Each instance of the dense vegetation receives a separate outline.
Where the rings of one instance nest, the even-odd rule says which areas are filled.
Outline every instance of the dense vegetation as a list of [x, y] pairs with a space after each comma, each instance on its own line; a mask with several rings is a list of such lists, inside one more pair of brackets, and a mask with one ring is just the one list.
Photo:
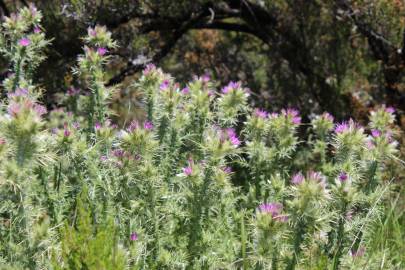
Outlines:
[[[361, 124], [352, 119], [337, 122], [330, 113], [301, 116], [299, 111], [291, 107], [269, 110], [253, 106], [255, 93], [238, 80], [219, 85], [210, 75], [194, 76], [188, 83], [180, 82], [151, 63], [145, 66], [138, 79], [128, 81], [125, 88], [110, 82], [113, 77], [108, 70], [115, 58], [112, 53], [120, 48], [106, 27], [97, 25], [87, 29], [82, 50], [71, 73], [70, 85], [81, 85], [58, 95], [59, 106], [49, 111], [44, 104], [39, 68], [46, 58], [46, 51], [55, 40], [48, 40], [41, 24], [42, 14], [33, 4], [5, 17], [0, 30], [0, 52], [8, 64], [9, 71], [2, 83], [3, 95], [0, 117], [0, 269], [312, 269], [404, 269], [405, 262], [403, 190], [400, 183], [404, 164], [399, 150], [400, 128], [395, 125], [399, 109], [383, 104], [370, 111], [367, 124]], [[114, 115], [112, 99], [119, 90], [140, 95], [138, 106], [145, 114], [127, 123], [125, 117]]]

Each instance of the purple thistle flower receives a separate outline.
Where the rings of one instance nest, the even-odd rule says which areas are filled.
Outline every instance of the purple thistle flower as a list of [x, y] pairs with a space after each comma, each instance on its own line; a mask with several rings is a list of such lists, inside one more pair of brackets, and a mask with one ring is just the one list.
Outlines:
[[228, 174], [232, 173], [232, 168], [228, 166], [225, 166], [221, 168], [224, 173]]
[[168, 81], [167, 79], [163, 81], [160, 85], [160, 90], [164, 91], [168, 89], [170, 85], [169, 79]]
[[96, 122], [94, 127], [96, 131], [100, 129], [101, 129], [102, 126], [101, 125], [99, 122]]
[[391, 107], [388, 107], [384, 110], [388, 113], [392, 113], [391, 114], [395, 113], [395, 108], [394, 108], [390, 106]]
[[145, 121], [144, 124], [144, 129], [147, 130], [152, 130], [154, 127], [153, 123], [149, 121]]
[[134, 132], [133, 131], [139, 128], [139, 123], [135, 120], [133, 120], [130, 124], [128, 128], [126, 129], [130, 132]]
[[240, 88], [241, 85], [240, 82], [237, 82], [231, 81], [227, 86], [223, 87], [221, 91], [223, 94], [227, 94], [228, 93], [232, 90]]
[[9, 93], [8, 96], [9, 98], [16, 97], [27, 97], [29, 93], [27, 89], [23, 88], [19, 88], [17, 89], [16, 89], [14, 93]]
[[278, 113], [274, 112], [270, 114], [269, 117], [270, 118], [276, 118], [280, 115]]
[[31, 40], [25, 37], [25, 38], [20, 39], [18, 43], [20, 46], [25, 47], [29, 46], [31, 44]]
[[285, 110], [282, 110], [283, 115], [285, 115], [287, 117], [291, 118], [292, 123], [296, 125], [302, 124], [301, 123], [301, 117], [299, 115], [299, 111], [293, 108], [289, 108]]
[[100, 161], [102, 162], [106, 162], [108, 159], [108, 157], [104, 155], [100, 156]]
[[107, 53], [107, 49], [103, 47], [101, 47], [97, 49], [97, 53], [101, 56], [103, 56]]
[[366, 144], [367, 149], [371, 150], [375, 148], [375, 147], [374, 143], [370, 140], [368, 140], [367, 139]]
[[323, 182], [324, 181], [324, 177], [320, 172], [310, 171], [307, 174], [307, 179], [309, 179], [313, 181], [319, 182]]
[[337, 124], [334, 130], [336, 134], [340, 134], [345, 132], [349, 130], [349, 126], [348, 122], [343, 122], [338, 124]]
[[254, 114], [256, 117], [264, 119], [267, 118], [268, 114], [269, 113], [264, 110], [260, 109], [255, 109]]
[[80, 127], [80, 126], [79, 122], [75, 121], [77, 122], [73, 122], [72, 125], [75, 129], [79, 129]]
[[69, 130], [65, 128], [64, 133], [64, 137], [69, 137], [71, 135], [71, 131], [69, 131]]
[[67, 94], [70, 96], [74, 96], [79, 94], [80, 92], [80, 90], [72, 86], [73, 87], [71, 87], [67, 90]]
[[19, 114], [20, 110], [21, 110], [21, 106], [17, 103], [13, 102], [14, 103], [10, 103], [7, 109], [9, 115], [10, 115], [14, 117]]
[[143, 73], [144, 75], [148, 75], [157, 68], [156, 67], [154, 64], [150, 63], [151, 64], [146, 65], [145, 70], [144, 68]]
[[124, 157], [124, 153], [125, 154], [124, 150], [121, 149], [117, 149], [113, 151], [113, 155], [118, 158], [120, 158]]
[[186, 176], [190, 176], [193, 172], [192, 166], [193, 162], [194, 161], [190, 158], [188, 161], [188, 166], [183, 168], [183, 172]]
[[329, 121], [333, 123], [334, 119], [334, 117], [330, 114], [328, 112], [324, 112], [322, 115], [322, 119], [323, 117], [324, 119]]
[[97, 34], [96, 30], [92, 28], [89, 27], [88, 30], [88, 35], [92, 37], [95, 37]]
[[282, 204], [278, 203], [262, 203], [264, 204], [260, 204], [258, 208], [261, 213], [271, 214], [273, 217], [278, 216], [283, 208]]
[[339, 175], [339, 179], [341, 182], [345, 182], [348, 178], [348, 176], [345, 172], [341, 172]]
[[227, 130], [226, 128], [226, 132], [228, 136], [229, 137], [236, 137], [236, 133], [234, 128], [228, 128]]
[[136, 232], [132, 232], [134, 233], [131, 233], [130, 238], [131, 241], [135, 241], [138, 240], [138, 234]]
[[190, 166], [186, 166], [188, 167], [183, 168], [183, 172], [186, 176], [190, 176], [193, 172], [192, 167]]
[[375, 138], [376, 138], [381, 136], [381, 132], [379, 130], [375, 129], [374, 128], [371, 132], [372, 136]]
[[394, 141], [392, 135], [393, 137], [393, 135], [392, 131], [387, 131], [385, 134], [385, 136], [390, 144], [392, 142]]
[[35, 112], [36, 112], [38, 116], [41, 116], [47, 113], [47, 111], [46, 107], [43, 106], [39, 104], [34, 104], [34, 107], [33, 108]]
[[229, 139], [232, 145], [237, 146], [239, 146], [241, 143], [239, 139], [235, 136], [236, 137], [230, 137]]
[[297, 116], [292, 118], [292, 123], [296, 125], [302, 124], [301, 123], [301, 117]]
[[302, 183], [305, 179], [301, 172], [294, 174], [291, 180], [291, 183], [295, 185], [298, 185]]
[[202, 80], [205, 84], [206, 83], [210, 81], [210, 76], [207, 74], [206, 74], [202, 76]]
[[34, 33], [38, 34], [39, 32], [40, 34], [41, 30], [38, 26], [35, 26], [34, 29]]
[[191, 92], [190, 91], [189, 87], [186, 87], [182, 89], [181, 92], [183, 95], [187, 95]]

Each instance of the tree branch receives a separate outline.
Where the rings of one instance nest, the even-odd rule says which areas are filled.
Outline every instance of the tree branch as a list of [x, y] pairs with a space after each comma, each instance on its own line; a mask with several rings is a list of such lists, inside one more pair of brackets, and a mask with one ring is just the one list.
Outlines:
[[211, 29], [220, 30], [233, 31], [247, 33], [256, 36], [256, 32], [253, 30], [248, 26], [244, 24], [230, 23], [223, 22], [219, 21], [215, 21], [211, 23], [202, 23], [197, 25], [192, 28], [195, 29]]
[[10, 14], [10, 13], [6, 5], [3, 0], [0, 0], [0, 7], [2, 10], [4, 14], [2, 15], [9, 16]]
[[379, 60], [383, 60], [385, 64], [389, 61], [389, 57], [390, 53], [395, 52], [396, 54], [397, 49], [385, 38], [383, 36], [372, 29], [371, 26], [361, 20], [359, 13], [353, 10], [349, 3], [345, 0], [339, 0], [336, 5], [343, 10], [346, 16], [352, 20], [359, 30], [360, 33], [364, 35], [367, 39], [373, 52], [375, 57]]
[[142, 63], [136, 64], [132, 61], [128, 62], [126, 68], [122, 70], [119, 74], [113, 77], [107, 84], [107, 86], [115, 84], [120, 82], [128, 76], [132, 75], [144, 68], [146, 64], [153, 62], [158, 62], [168, 54], [178, 41], [187, 31], [191, 29], [202, 20], [205, 16], [209, 15], [208, 5], [200, 11], [197, 15], [191, 16], [191, 18], [177, 27], [173, 27], [174, 31], [171, 37], [161, 49], [148, 61]]

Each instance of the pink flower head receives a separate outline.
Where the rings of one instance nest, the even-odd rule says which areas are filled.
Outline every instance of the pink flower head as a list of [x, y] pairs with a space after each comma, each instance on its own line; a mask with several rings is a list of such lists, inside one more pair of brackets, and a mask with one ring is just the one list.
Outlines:
[[322, 119], [323, 117], [324, 119], [333, 123], [334, 119], [334, 117], [330, 114], [328, 112], [324, 112], [322, 115]]
[[156, 67], [154, 64], [150, 63], [151, 64], [146, 65], [145, 70], [144, 68], [143, 73], [144, 75], [148, 75], [157, 68]]
[[67, 129], [65, 127], [64, 132], [64, 137], [69, 137], [71, 134], [71, 132]]
[[108, 159], [108, 157], [104, 155], [100, 156], [100, 161], [102, 162], [106, 162]]
[[237, 82], [231, 81], [228, 85], [223, 88], [222, 88], [221, 92], [224, 94], [226, 94], [230, 92], [232, 90], [233, 90], [237, 89], [241, 87], [241, 83], [239, 82]]
[[379, 130], [375, 129], [374, 128], [371, 132], [372, 136], [375, 138], [376, 138], [381, 136], [381, 132]]
[[67, 94], [70, 96], [74, 96], [79, 94], [80, 92], [80, 90], [72, 86], [73, 87], [71, 87], [67, 90]]
[[349, 126], [348, 122], [343, 122], [338, 124], [337, 124], [334, 130], [336, 134], [340, 134], [345, 132], [349, 130]]
[[323, 176], [320, 172], [310, 171], [308, 171], [306, 179], [317, 183], [323, 188], [327, 187], [326, 186], [325, 176]]
[[31, 40], [25, 37], [25, 38], [20, 39], [18, 43], [20, 46], [25, 47], [29, 46], [31, 44]]
[[164, 91], [168, 89], [170, 85], [170, 81], [166, 79], [160, 84], [160, 90]]
[[226, 132], [228, 136], [229, 137], [236, 137], [236, 132], [234, 128], [228, 128], [227, 130], [226, 128]]
[[183, 167], [183, 172], [186, 176], [190, 176], [192, 173], [193, 172], [192, 167], [188, 166], [184, 168]]
[[299, 115], [299, 111], [293, 108], [289, 108], [285, 110], [282, 110], [283, 115], [289, 118], [291, 118], [292, 123], [296, 125], [299, 125], [301, 122], [301, 117]]
[[291, 180], [291, 183], [295, 185], [298, 185], [302, 183], [305, 179], [301, 172], [294, 174]]
[[282, 204], [278, 203], [262, 203], [264, 204], [260, 204], [258, 208], [261, 213], [270, 214], [274, 217], [279, 215], [283, 208]]
[[8, 96], [9, 98], [16, 97], [27, 97], [29, 93], [27, 89], [23, 88], [17, 88], [14, 93], [9, 93]]
[[14, 102], [10, 103], [7, 109], [9, 115], [13, 116], [14, 117], [18, 115], [21, 110], [21, 106], [17, 103]]
[[102, 126], [101, 125], [99, 122], [96, 122], [94, 126], [94, 127], [96, 131], [101, 129]]
[[46, 107], [43, 106], [39, 104], [34, 104], [34, 107], [33, 108], [35, 112], [36, 112], [38, 116], [41, 116], [47, 113], [47, 111]]
[[32, 16], [35, 17], [37, 13], [37, 9], [35, 5], [32, 3], [29, 4], [29, 9], [31, 13]]
[[125, 151], [121, 149], [117, 149], [113, 151], [113, 155], [118, 158], [120, 158], [124, 157], [125, 153]]
[[322, 183], [325, 179], [323, 175], [320, 172], [310, 171], [307, 174], [307, 179], [318, 182], [321, 182]]
[[154, 128], [153, 123], [149, 121], [145, 121], [144, 124], [144, 129], [147, 130], [152, 130]]
[[79, 122], [73, 122], [72, 125], [75, 129], [79, 129], [80, 127], [80, 126]]
[[371, 150], [375, 148], [375, 147], [374, 143], [370, 140], [368, 140], [367, 139], [366, 144], [367, 149]]
[[393, 135], [392, 131], [387, 131], [385, 134], [385, 136], [390, 144], [392, 142], [395, 141], [393, 139]]
[[186, 87], [182, 89], [181, 92], [183, 95], [187, 95], [191, 92], [190, 91], [189, 87]]
[[94, 28], [90, 28], [89, 26], [88, 31], [88, 35], [92, 37], [95, 37], [97, 34], [96, 30]]
[[224, 166], [223, 168], [222, 166], [222, 171], [227, 174], [233, 173], [232, 172], [232, 168], [228, 166]]
[[237, 146], [239, 146], [241, 143], [237, 136], [237, 135], [234, 129], [233, 128], [230, 128], [226, 129], [226, 134], [228, 138], [232, 145]]
[[339, 179], [341, 182], [345, 182], [348, 178], [348, 176], [345, 172], [341, 172], [339, 175]]
[[192, 165], [193, 161], [194, 160], [190, 159], [188, 161], [188, 166], [183, 168], [183, 172], [186, 176], [190, 176], [193, 172]]
[[130, 238], [131, 241], [135, 241], [138, 240], [138, 234], [136, 232], [132, 232], [134, 233], [131, 233]]
[[4, 145], [6, 143], [5, 139], [0, 137], [0, 145]]
[[98, 49], [97, 47], [97, 52], [100, 56], [104, 56], [107, 52], [107, 49], [103, 47], [99, 47]]
[[230, 141], [232, 145], [237, 146], [239, 146], [241, 144], [240, 140], [236, 137], [230, 137]]
[[395, 108], [394, 108], [390, 106], [391, 107], [388, 107], [384, 110], [388, 113], [392, 113], [391, 114], [395, 113]]
[[35, 26], [34, 29], [34, 33], [38, 34], [39, 32], [40, 34], [41, 30], [38, 26]]
[[268, 114], [269, 113], [264, 110], [260, 109], [255, 109], [254, 114], [256, 117], [264, 119], [267, 118]]
[[133, 131], [139, 128], [139, 123], [135, 120], [133, 120], [130, 124], [128, 128], [126, 129], [130, 132], [134, 132]]
[[288, 117], [292, 119], [291, 120], [294, 125], [298, 125], [301, 124], [301, 119], [300, 114], [298, 110], [291, 108], [286, 109], [288, 110], [283, 110], [283, 114]]
[[201, 77], [201, 78], [204, 83], [206, 83], [210, 81], [210, 76], [207, 74], [206, 74]]

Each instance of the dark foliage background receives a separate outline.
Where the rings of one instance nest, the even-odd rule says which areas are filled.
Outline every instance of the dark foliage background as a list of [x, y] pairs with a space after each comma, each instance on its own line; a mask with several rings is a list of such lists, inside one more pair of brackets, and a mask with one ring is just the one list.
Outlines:
[[[186, 80], [192, 74], [208, 74], [223, 84], [231, 80], [242, 80], [254, 93], [252, 102], [271, 110], [287, 106], [297, 107], [306, 115], [328, 111], [340, 119], [352, 116], [361, 121], [369, 110], [376, 105], [385, 104], [398, 108], [398, 122], [405, 125], [403, 114], [405, 107], [404, 77], [405, 61], [405, 5], [403, 1], [393, 0], [363, 0], [359, 1], [337, 0], [228, 0], [213, 1], [203, 0], [192, 1], [146, 0], [38, 0], [33, 1], [44, 14], [44, 24], [48, 37], [54, 39], [47, 53], [48, 59], [42, 65], [36, 78], [41, 78], [39, 83], [46, 89], [46, 102], [49, 107], [58, 102], [57, 95], [74, 85], [74, 79], [69, 74], [83, 45], [81, 37], [85, 35], [87, 27], [97, 24], [106, 25], [120, 45], [116, 51], [109, 52], [114, 56], [114, 63], [110, 68], [110, 84], [123, 84], [113, 106], [120, 115], [137, 116], [141, 113], [136, 110], [137, 93], [128, 90], [126, 86], [131, 76], [136, 76], [146, 63], [153, 62], [177, 78]], [[2, 0], [0, 4], [2, 13], [7, 16], [29, 1]], [[6, 76], [7, 65], [4, 61], [0, 64], [2, 77]], [[127, 109], [131, 103], [131, 112]]]

